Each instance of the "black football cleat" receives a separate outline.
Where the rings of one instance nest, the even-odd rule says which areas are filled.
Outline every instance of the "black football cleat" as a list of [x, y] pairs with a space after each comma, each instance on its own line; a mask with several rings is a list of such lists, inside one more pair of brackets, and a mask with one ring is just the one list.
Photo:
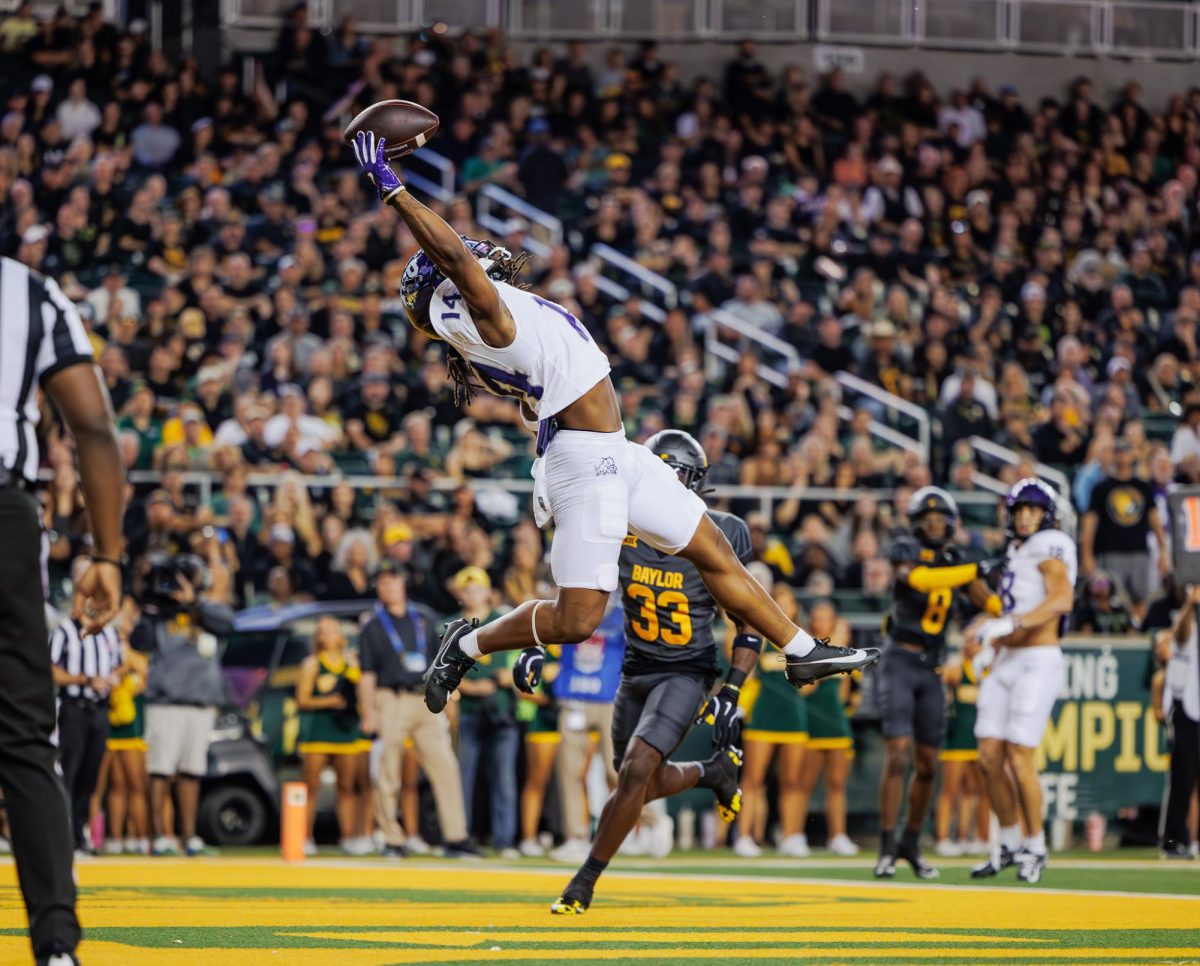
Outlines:
[[889, 853], [882, 853], [878, 859], [874, 871], [875, 878], [884, 878], [889, 879], [894, 878], [896, 873], [895, 856]]
[[725, 823], [732, 823], [739, 813], [742, 805], [742, 791], [738, 784], [742, 757], [741, 749], [732, 747], [727, 747], [720, 750], [704, 763], [704, 775], [700, 785], [714, 791], [717, 802], [717, 814]]
[[478, 620], [455, 619], [446, 625], [441, 642], [433, 663], [424, 675], [424, 700], [427, 707], [433, 713], [440, 713], [448, 702], [450, 694], [456, 690], [466, 672], [475, 664], [475, 660], [466, 656], [459, 646], [459, 640], [478, 625]]
[[1047, 866], [1048, 858], [1046, 854], [1035, 853], [1028, 850], [1024, 850], [1017, 854], [1016, 859], [1018, 865], [1017, 880], [1034, 885], [1040, 881]]
[[593, 886], [580, 882], [577, 878], [573, 878], [560, 897], [551, 904], [550, 910], [553, 915], [582, 915], [588, 910], [593, 896]]
[[785, 673], [788, 681], [794, 686], [799, 687], [835, 674], [851, 672], [875, 663], [879, 660], [881, 652], [878, 648], [850, 648], [830, 645], [828, 637], [816, 640], [813, 650], [801, 657], [787, 655]]
[[995, 876], [1005, 869], [1017, 863], [1017, 854], [1002, 845], [998, 853], [994, 853], [987, 861], [971, 869], [970, 878], [986, 878]]
[[938, 869], [929, 864], [921, 855], [918, 847], [906, 845], [902, 842], [896, 849], [896, 859], [908, 862], [917, 878], [924, 880], [931, 880], [939, 877]]

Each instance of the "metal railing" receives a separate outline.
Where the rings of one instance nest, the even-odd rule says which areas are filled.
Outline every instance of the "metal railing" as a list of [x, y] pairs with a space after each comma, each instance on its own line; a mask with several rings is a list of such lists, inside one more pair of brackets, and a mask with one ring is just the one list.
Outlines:
[[500, 235], [495, 241], [501, 241], [509, 231], [509, 219], [516, 216], [530, 223], [530, 230], [526, 234], [523, 244], [532, 254], [544, 258], [563, 242], [563, 226], [560, 219], [536, 207], [509, 191], [493, 184], [486, 184], [477, 192], [476, 207], [476, 221], [481, 227]]
[[[694, 40], [734, 42], [746, 37], [782, 42], [809, 40], [908, 47], [926, 47], [1183, 59], [1200, 58], [1200, 8], [1190, 3], [1152, 0], [853, 0], [606, 0], [309, 0], [309, 24], [320, 31], [330, 29], [347, 13], [353, 12], [363, 33], [408, 33], [435, 22], [476, 30], [503, 28], [513, 40], [562, 40], [570, 38], [613, 41], [653, 38], [665, 41]], [[228, 27], [278, 29], [293, 0], [221, 0], [222, 22]], [[0, 10], [14, 5], [14, 0], [0, 0]]]
[[[457, 174], [455, 165], [451, 160], [428, 148], [422, 148], [415, 151], [405, 165], [404, 177], [407, 183], [444, 204], [450, 203], [456, 196], [456, 184]], [[426, 165], [432, 174], [436, 174], [436, 180], [412, 168], [413, 161]]]
[[[866, 496], [882, 502], [894, 499], [894, 488], [843, 488], [806, 486], [754, 486], [735, 484], [724, 484], [712, 486], [712, 495], [718, 500], [756, 501], [760, 512], [770, 515], [775, 504], [788, 500], [800, 499], [817, 502], [851, 502]], [[254, 470], [246, 476], [249, 493], [265, 496], [288, 480], [295, 480], [308, 489], [327, 489], [343, 483], [358, 491], [373, 491], [377, 498], [406, 485], [403, 478], [368, 475], [304, 475], [292, 472], [283, 473]], [[210, 504], [213, 493], [220, 490], [221, 478], [219, 474], [202, 471], [185, 471], [173, 474], [197, 493], [203, 506]], [[533, 479], [524, 478], [482, 478], [469, 480], [469, 485], [475, 490], [499, 490], [515, 494], [532, 493]], [[1000, 501], [992, 493], [963, 491], [954, 494], [959, 506], [981, 506], [998, 508]], [[160, 483], [163, 474], [152, 470], [135, 470], [128, 473], [129, 481], [139, 487]], [[454, 491], [461, 484], [451, 479], [435, 479], [432, 483], [433, 489], [446, 492]], [[40, 478], [47, 483], [53, 481], [53, 470], [42, 470]]]
[[703, 332], [708, 375], [714, 379], [720, 376], [718, 361], [735, 365], [739, 362], [743, 354], [742, 350], [723, 341], [720, 337], [722, 330], [732, 331], [739, 336], [740, 341], [750, 344], [760, 356], [773, 354], [781, 358], [773, 365], [767, 361], [760, 361], [756, 371], [759, 377], [770, 384], [782, 388], [787, 386], [787, 371], [800, 366], [800, 358], [794, 347], [752, 324], [721, 308], [714, 308], [696, 317]]
[[[1000, 445], [991, 440], [976, 435], [968, 438], [968, 442], [975, 452], [993, 461], [1009, 465], [1018, 465], [1023, 458], [1017, 451]], [[1063, 494], [1069, 498], [1070, 494], [1070, 481], [1065, 474], [1051, 466], [1034, 460], [1034, 470], [1041, 477], [1052, 484]]]
[[599, 262], [598, 266], [602, 272], [606, 268], [622, 273], [636, 283], [636, 288], [645, 299], [656, 295], [655, 301], [665, 310], [675, 309], [679, 303], [678, 292], [674, 284], [664, 277], [647, 269], [635, 260], [604, 243], [597, 243], [592, 246], [589, 254], [592, 259]]
[[[872, 418], [868, 424], [868, 428], [871, 435], [889, 444], [916, 454], [924, 459], [925, 455], [918, 441]], [[842, 405], [837, 408], [840, 421], [848, 423], [854, 419], [854, 411], [848, 406]]]
[[930, 460], [932, 435], [930, 416], [922, 407], [848, 372], [842, 371], [835, 374], [835, 380], [843, 389], [865, 396], [884, 408], [906, 416], [913, 420], [916, 425], [919, 450], [927, 464]]

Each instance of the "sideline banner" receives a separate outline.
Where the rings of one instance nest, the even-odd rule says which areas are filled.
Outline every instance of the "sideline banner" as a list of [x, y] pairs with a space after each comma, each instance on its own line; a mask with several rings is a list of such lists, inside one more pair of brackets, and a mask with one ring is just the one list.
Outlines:
[[1081, 820], [1095, 810], [1112, 819], [1120, 808], [1160, 803], [1168, 760], [1165, 735], [1151, 708], [1149, 682], [1152, 666], [1149, 640], [1141, 636], [1132, 638], [1104, 638], [1068, 639], [1064, 645], [1065, 683], [1038, 752], [1048, 819]]

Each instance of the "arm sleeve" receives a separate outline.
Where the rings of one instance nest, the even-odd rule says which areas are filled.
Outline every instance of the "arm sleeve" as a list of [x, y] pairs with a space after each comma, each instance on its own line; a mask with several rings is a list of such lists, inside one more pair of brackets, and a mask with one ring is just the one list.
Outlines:
[[234, 629], [234, 612], [227, 605], [208, 601], [201, 601], [198, 605], [198, 618], [200, 626], [208, 632], [219, 635], [231, 634]]
[[93, 355], [91, 344], [75, 306], [62, 292], [52, 279], [43, 279], [44, 296], [39, 300], [43, 326], [41, 343], [37, 350], [36, 366], [39, 382], [43, 383], [58, 371], [71, 365], [92, 361]]
[[978, 574], [978, 564], [970, 563], [945, 566], [918, 566], [912, 569], [907, 578], [908, 585], [919, 592], [928, 592], [941, 589], [951, 589], [963, 586], [975, 579]]
[[748, 526], [743, 520], [735, 516], [729, 516], [722, 520], [721, 528], [729, 540], [738, 559], [744, 564], [751, 562], [754, 558]]
[[148, 654], [154, 650], [154, 639], [153, 626], [150, 621], [143, 619], [135, 626], [130, 636], [130, 644], [136, 650], [144, 654]]
[[359, 662], [362, 672], [378, 673], [378, 663], [376, 659], [375, 641], [376, 619], [374, 618], [364, 626], [360, 636]]

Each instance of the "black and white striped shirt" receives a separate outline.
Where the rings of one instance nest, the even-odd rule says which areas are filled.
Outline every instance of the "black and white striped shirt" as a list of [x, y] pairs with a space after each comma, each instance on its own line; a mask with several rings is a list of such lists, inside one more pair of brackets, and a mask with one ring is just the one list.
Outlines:
[[30, 482], [36, 481], [39, 462], [36, 427], [39, 418], [36, 389], [46, 379], [66, 366], [93, 360], [92, 348], [77, 310], [54, 281], [7, 257], [0, 259], [0, 464]]
[[[73, 620], [66, 620], [51, 635], [50, 642], [52, 663], [73, 676], [81, 675], [106, 677], [112, 674], [121, 663], [121, 640], [116, 630], [111, 624], [95, 635], [83, 635]], [[91, 700], [101, 700], [93, 689], [86, 685], [69, 685], [61, 689], [61, 696]]]

